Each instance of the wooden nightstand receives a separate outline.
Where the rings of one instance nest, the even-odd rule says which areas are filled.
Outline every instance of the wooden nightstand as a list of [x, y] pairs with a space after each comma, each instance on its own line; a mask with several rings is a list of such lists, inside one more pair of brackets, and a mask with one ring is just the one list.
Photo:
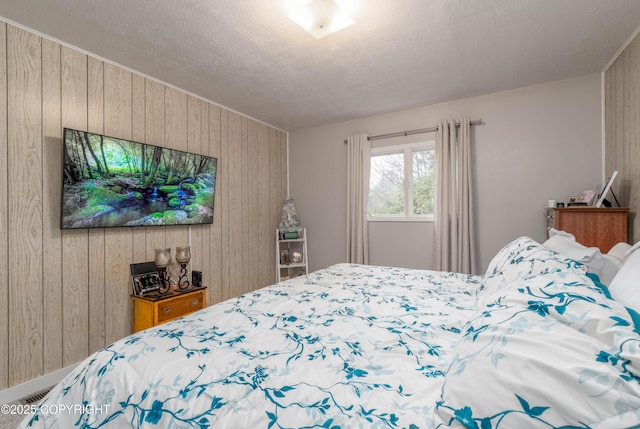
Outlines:
[[181, 317], [206, 307], [206, 287], [192, 287], [184, 292], [180, 291], [176, 291], [160, 296], [156, 295], [140, 296], [132, 296], [132, 330], [134, 333]]

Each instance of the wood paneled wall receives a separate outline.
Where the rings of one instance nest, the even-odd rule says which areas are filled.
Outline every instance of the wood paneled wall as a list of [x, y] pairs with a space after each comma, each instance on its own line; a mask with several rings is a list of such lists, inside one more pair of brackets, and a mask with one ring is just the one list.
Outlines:
[[[605, 73], [605, 169], [607, 178], [617, 169], [618, 175], [612, 187], [621, 205], [629, 207], [629, 239], [631, 243], [640, 242], [640, 217], [638, 213], [640, 209], [640, 36], [637, 36], [626, 48]], [[607, 199], [614, 201], [610, 194]]]
[[[208, 289], [209, 305], [273, 283], [275, 275], [273, 243], [282, 201], [286, 195], [287, 154], [285, 133], [218, 106], [5, 23], [0, 23], [0, 188], [7, 190], [0, 195], [0, 273], [6, 279], [0, 282], [0, 390], [81, 361], [92, 352], [130, 333], [131, 317], [129, 264], [154, 260], [154, 249], [191, 244], [191, 268], [201, 270]], [[62, 127], [69, 127], [218, 157], [218, 173], [213, 225], [122, 228], [60, 231]]]

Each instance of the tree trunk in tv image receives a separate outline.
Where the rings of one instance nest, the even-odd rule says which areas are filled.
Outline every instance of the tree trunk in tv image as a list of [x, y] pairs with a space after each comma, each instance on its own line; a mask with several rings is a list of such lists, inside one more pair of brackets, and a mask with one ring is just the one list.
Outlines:
[[63, 148], [64, 152], [62, 209], [62, 228], [78, 228], [212, 223], [217, 163], [216, 158], [184, 152], [76, 130], [65, 129]]

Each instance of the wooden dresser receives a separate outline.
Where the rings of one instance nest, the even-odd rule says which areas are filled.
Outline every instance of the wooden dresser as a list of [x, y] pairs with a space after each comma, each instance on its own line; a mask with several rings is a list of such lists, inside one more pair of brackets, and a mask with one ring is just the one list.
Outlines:
[[628, 208], [598, 208], [590, 206], [548, 209], [548, 226], [573, 234], [578, 242], [588, 247], [598, 247], [602, 253], [607, 253], [617, 242], [628, 242], [627, 229]]
[[156, 295], [142, 296], [132, 296], [132, 330], [134, 333], [181, 317], [206, 307], [206, 287], [193, 287], [184, 292], [179, 291], [173, 292], [160, 296]]

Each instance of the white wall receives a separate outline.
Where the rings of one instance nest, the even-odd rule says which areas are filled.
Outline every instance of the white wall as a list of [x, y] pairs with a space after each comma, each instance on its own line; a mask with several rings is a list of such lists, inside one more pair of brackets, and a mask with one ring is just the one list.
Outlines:
[[[289, 138], [290, 194], [295, 197], [297, 211], [303, 224], [307, 228], [310, 269], [317, 269], [346, 260], [345, 240], [346, 220], [346, 148], [343, 142], [347, 136], [363, 132], [374, 135], [434, 126], [441, 120], [469, 115], [472, 120], [482, 119], [486, 124], [472, 127], [479, 259], [479, 271], [483, 272], [493, 256], [504, 245], [518, 236], [527, 235], [539, 241], [546, 239], [544, 207], [549, 199], [567, 201], [569, 196], [597, 186], [602, 176], [601, 105], [601, 79], [599, 73], [587, 76], [387, 114], [291, 132]], [[432, 267], [433, 223], [375, 223], [371, 222], [370, 229], [371, 264], [404, 266], [428, 269]]]

